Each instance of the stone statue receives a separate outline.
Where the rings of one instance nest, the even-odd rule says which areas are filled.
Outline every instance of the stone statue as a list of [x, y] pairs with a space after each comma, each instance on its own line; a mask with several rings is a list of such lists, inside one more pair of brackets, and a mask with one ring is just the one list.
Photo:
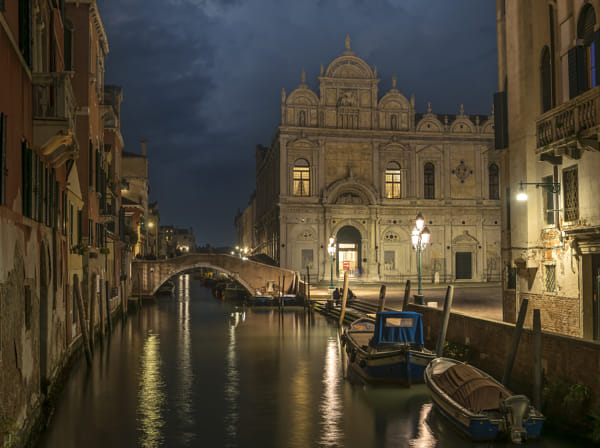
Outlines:
[[350, 38], [349, 34], [348, 34], [345, 39], [345, 46], [347, 51], [351, 50], [350, 43]]
[[286, 93], [284, 88], [283, 87], [281, 93], [282, 103], [285, 103], [286, 99]]

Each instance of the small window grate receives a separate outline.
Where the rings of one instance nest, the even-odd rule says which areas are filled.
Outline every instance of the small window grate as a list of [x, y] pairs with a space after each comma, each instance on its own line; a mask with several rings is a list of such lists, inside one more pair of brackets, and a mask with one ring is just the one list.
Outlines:
[[545, 288], [546, 292], [555, 292], [556, 290], [556, 284], [555, 265], [548, 265], [544, 267], [546, 272], [545, 281]]
[[566, 222], [576, 221], [579, 217], [578, 192], [578, 177], [577, 166], [563, 171], [564, 197], [564, 218]]

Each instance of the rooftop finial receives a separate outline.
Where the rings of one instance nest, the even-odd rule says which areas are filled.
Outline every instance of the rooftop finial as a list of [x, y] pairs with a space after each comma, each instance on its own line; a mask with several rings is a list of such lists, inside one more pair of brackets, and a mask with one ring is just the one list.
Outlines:
[[395, 89], [396, 89], [396, 84], [397, 80], [396, 75], [395, 73], [392, 78], [392, 88]]
[[464, 115], [464, 107], [462, 103], [460, 106], [460, 115]]
[[320, 71], [320, 76], [322, 77], [324, 74], [324, 67], [322, 63], [321, 62]]
[[281, 95], [282, 99], [282, 103], [285, 103], [286, 99], [286, 95], [285, 88], [282, 88]]
[[346, 50], [350, 51], [351, 50], [350, 43], [350, 38], [349, 34], [348, 34], [345, 39], [345, 44]]
[[429, 100], [427, 103], [427, 113], [431, 113], [432, 112], [431, 103]]
[[301, 76], [301, 80], [302, 84], [305, 84], [306, 82], [306, 74], [304, 69], [302, 69]]

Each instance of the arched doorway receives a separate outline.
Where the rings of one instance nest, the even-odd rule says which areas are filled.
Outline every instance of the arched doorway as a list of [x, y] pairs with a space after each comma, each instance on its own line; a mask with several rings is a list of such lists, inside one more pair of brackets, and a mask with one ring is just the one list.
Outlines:
[[337, 266], [336, 271], [338, 276], [342, 276], [344, 271], [348, 271], [349, 277], [358, 277], [362, 271], [361, 258], [361, 234], [355, 227], [349, 226], [343, 226], [338, 232], [336, 237], [337, 245]]

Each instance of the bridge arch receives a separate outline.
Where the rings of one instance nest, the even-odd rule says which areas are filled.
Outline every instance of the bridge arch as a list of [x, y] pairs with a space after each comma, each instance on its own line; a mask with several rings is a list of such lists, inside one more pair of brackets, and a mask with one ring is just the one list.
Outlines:
[[266, 289], [267, 281], [276, 281], [285, 277], [285, 289], [289, 288], [299, 277], [295, 271], [288, 270], [225, 254], [189, 254], [163, 260], [133, 260], [132, 265], [132, 283], [133, 287], [132, 294], [153, 295], [163, 283], [172, 277], [186, 271], [201, 268], [215, 269], [226, 273], [246, 288], [253, 295], [259, 290]]

